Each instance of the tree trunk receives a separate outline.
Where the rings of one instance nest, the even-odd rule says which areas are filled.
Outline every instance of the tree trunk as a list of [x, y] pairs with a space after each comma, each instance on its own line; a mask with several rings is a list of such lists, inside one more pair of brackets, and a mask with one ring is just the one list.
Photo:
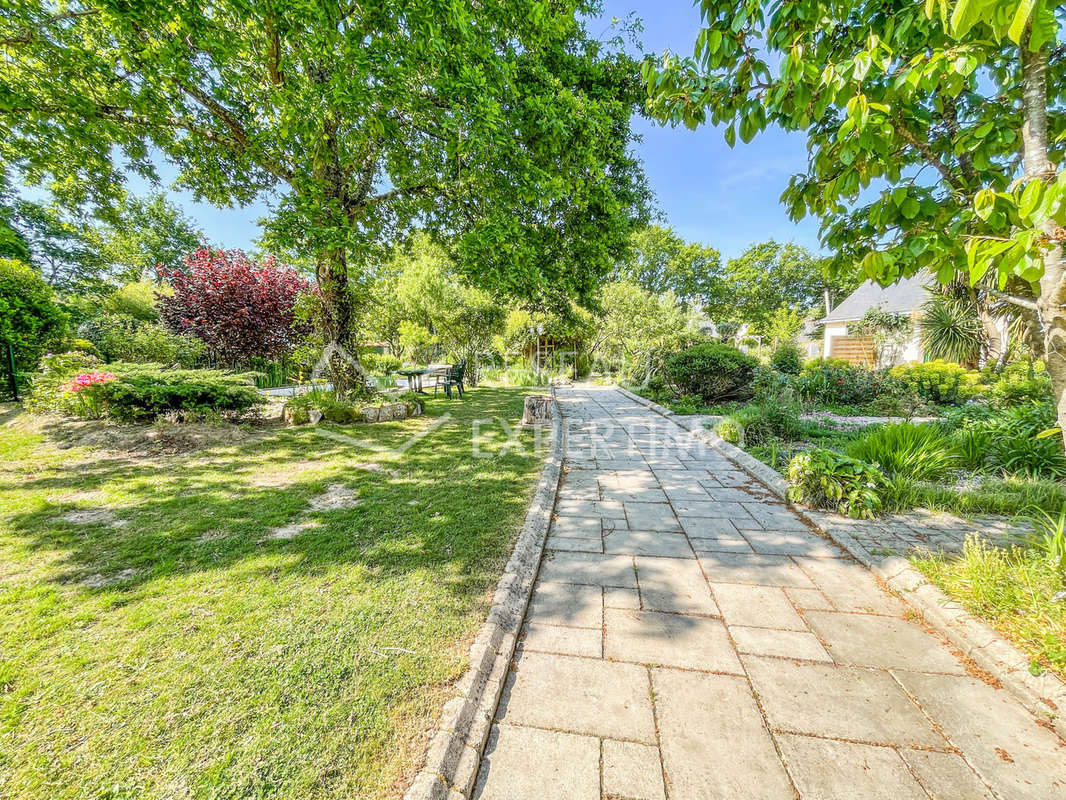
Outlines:
[[[1051, 379], [1056, 400], [1058, 420], [1066, 447], [1066, 318], [1062, 308], [1066, 293], [1064, 289], [1064, 262], [1062, 244], [1056, 239], [1056, 224], [1051, 219], [1042, 226], [1048, 237], [1044, 253], [1044, 268], [1037, 305], [1037, 324], [1046, 366]], [[1026, 41], [1021, 48], [1023, 96], [1023, 122], [1022, 126], [1024, 181], [1053, 179], [1057, 170], [1048, 158], [1047, 75], [1049, 52], [1046, 46], [1035, 52], [1031, 52]]]
[[322, 364], [336, 392], [341, 395], [364, 394], [363, 370], [359, 360], [355, 321], [355, 306], [348, 278], [347, 259], [343, 249], [322, 250], [317, 256], [316, 276], [322, 299], [321, 332], [326, 343]]

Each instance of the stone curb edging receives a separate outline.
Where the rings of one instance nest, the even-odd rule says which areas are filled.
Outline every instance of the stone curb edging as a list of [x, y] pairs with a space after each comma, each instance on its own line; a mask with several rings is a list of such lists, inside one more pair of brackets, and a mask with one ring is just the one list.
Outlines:
[[[1066, 738], [1066, 683], [1048, 670], [1036, 677], [1029, 670], [1030, 659], [986, 623], [969, 614], [902, 557], [880, 559], [872, 554], [849, 534], [833, 526], [831, 514], [793, 505], [791, 510], [869, 569], [906, 602], [921, 614], [924, 620], [956, 646], [964, 655], [1001, 682], [1037, 718], [1048, 723], [1061, 737]], [[623, 395], [660, 414], [715, 448], [762, 483], [774, 494], [787, 500], [787, 482], [777, 471], [703, 427], [697, 420], [688, 419], [621, 387], [616, 387]]]
[[481, 759], [538, 571], [561, 479], [565, 435], [554, 387], [551, 392], [553, 413], [550, 449], [522, 528], [510, 557], [498, 582], [489, 614], [469, 650], [467, 672], [456, 685], [457, 694], [443, 706], [437, 731], [427, 747], [425, 764], [405, 794], [403, 800], [465, 800], [472, 793]]

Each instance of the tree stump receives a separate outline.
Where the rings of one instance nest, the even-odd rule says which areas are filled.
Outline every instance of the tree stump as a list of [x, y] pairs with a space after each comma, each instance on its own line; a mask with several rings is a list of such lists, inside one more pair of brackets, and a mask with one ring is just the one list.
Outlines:
[[540, 425], [548, 423], [552, 418], [552, 407], [550, 395], [532, 395], [524, 397], [524, 410], [521, 425]]

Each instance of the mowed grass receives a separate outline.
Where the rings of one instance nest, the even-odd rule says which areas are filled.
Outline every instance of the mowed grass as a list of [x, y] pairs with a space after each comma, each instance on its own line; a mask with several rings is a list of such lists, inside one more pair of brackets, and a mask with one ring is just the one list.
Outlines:
[[1066, 602], [1051, 599], [1066, 588], [1066, 582], [1041, 550], [1027, 547], [1000, 549], [976, 539], [969, 539], [960, 555], [937, 554], [913, 559], [916, 567], [949, 596], [956, 600], [969, 612], [985, 620], [1030, 657], [1032, 673], [1038, 674], [1044, 670], [1051, 670], [1066, 680]]
[[[382, 798], [399, 796], [421, 761], [424, 744], [450, 686], [464, 671], [466, 649], [488, 610], [494, 585], [524, 516], [545, 454], [527, 430], [517, 434], [523, 449], [510, 447], [502, 418], [517, 429], [525, 389], [479, 388], [462, 400], [432, 402], [426, 417], [374, 426], [324, 427], [372, 443], [373, 450], [305, 428], [268, 430], [241, 441], [179, 455], [137, 459], [83, 448], [63, 449], [48, 435], [26, 429], [10, 411], [0, 433], [0, 798]], [[336, 483], [358, 490], [357, 506], [310, 511], [311, 500]], [[313, 525], [289, 540], [266, 538], [273, 530], [303, 520]], [[440, 422], [427, 436], [402, 453], [393, 449]], [[472, 454], [476, 426], [483, 457]]]

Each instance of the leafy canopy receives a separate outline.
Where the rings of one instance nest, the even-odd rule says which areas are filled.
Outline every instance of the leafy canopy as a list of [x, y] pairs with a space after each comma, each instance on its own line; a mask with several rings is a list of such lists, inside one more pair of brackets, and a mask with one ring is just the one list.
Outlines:
[[[833, 251], [836, 269], [854, 270], [885, 283], [926, 268], [947, 282], [960, 270], [974, 283], [996, 263], [1000, 289], [1017, 282], [1031, 295], [1042, 273], [1040, 225], [1049, 218], [1066, 223], [1066, 212], [1060, 200], [1066, 177], [1017, 184], [1021, 145], [1022, 112], [1019, 51], [1032, 52], [1056, 43], [1063, 9], [1056, 4], [1031, 0], [937, 0], [901, 5], [872, 0], [842, 5], [816, 0], [780, 4], [748, 0], [702, 0], [705, 27], [699, 33], [692, 58], [667, 54], [660, 64], [645, 62], [650, 108], [660, 119], [693, 127], [707, 121], [723, 127], [727, 143], [747, 142], [769, 125], [806, 133], [810, 155], [807, 171], [792, 178], [782, 197], [794, 220], [811, 213], [822, 218], [822, 242]], [[1061, 111], [1066, 95], [1066, 61], [1057, 56], [1048, 63], [1048, 128], [1051, 162], [1060, 163], [1066, 125]]]
[[649, 291], [658, 294], [671, 290], [682, 302], [699, 307], [707, 305], [722, 279], [720, 253], [713, 248], [697, 243], [686, 242], [670, 228], [650, 225], [633, 232], [630, 241], [632, 250], [619, 268], [619, 278], [636, 282]]
[[525, 0], [489, 0], [474, 5], [446, 0], [372, 0], [366, 3], [313, 0], [250, 4], [233, 0], [146, 0], [133, 4], [76, 0], [57, 9], [42, 0], [15, 0], [0, 21], [0, 40], [12, 53], [0, 78], [0, 159], [32, 183], [53, 179], [74, 199], [115, 196], [126, 168], [151, 176], [153, 147], [180, 168], [179, 184], [217, 205], [244, 204], [271, 192], [275, 201], [267, 231], [277, 243], [313, 254], [335, 339], [348, 342], [356, 305], [348, 291], [349, 270], [359, 291], [365, 291], [366, 260], [415, 220], [459, 237], [460, 262], [480, 285], [541, 302], [590, 295], [622, 254], [634, 219], [643, 217], [647, 196], [640, 165], [632, 155], [629, 120], [642, 92], [631, 60], [587, 35], [580, 18], [593, 8], [586, 0], [529, 3]]

